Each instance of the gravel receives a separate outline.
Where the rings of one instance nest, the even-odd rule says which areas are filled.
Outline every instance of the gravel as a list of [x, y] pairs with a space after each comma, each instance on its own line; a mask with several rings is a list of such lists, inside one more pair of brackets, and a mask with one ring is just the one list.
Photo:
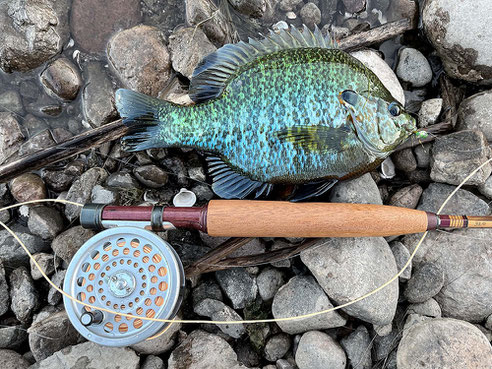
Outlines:
[[311, 331], [304, 334], [299, 342], [295, 357], [296, 363], [299, 369], [319, 369], [323, 368], [344, 369], [346, 365], [346, 354], [340, 345], [331, 337], [325, 333], [317, 331]]

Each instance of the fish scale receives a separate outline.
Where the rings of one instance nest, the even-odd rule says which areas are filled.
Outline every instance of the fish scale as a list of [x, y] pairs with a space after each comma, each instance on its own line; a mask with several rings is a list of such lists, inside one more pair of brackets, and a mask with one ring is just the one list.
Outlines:
[[204, 59], [195, 72], [191, 82], [190, 95], [197, 104], [187, 107], [180, 106], [126, 90], [118, 90], [116, 98], [117, 108], [133, 131], [124, 141], [131, 150], [139, 150], [154, 147], [190, 147], [215, 153], [214, 165], [223, 160], [229, 171], [221, 164], [220, 178], [212, 185], [215, 192], [226, 198], [243, 197], [256, 190], [264, 189], [263, 183], [281, 183], [302, 184], [332, 179], [339, 180], [356, 176], [375, 167], [400, 143], [416, 130], [414, 121], [394, 100], [390, 93], [373, 73], [357, 60], [339, 49], [326, 47], [329, 42], [322, 40], [318, 29], [313, 35], [306, 27], [302, 33], [293, 28], [278, 35], [272, 34], [265, 40], [226, 46]]

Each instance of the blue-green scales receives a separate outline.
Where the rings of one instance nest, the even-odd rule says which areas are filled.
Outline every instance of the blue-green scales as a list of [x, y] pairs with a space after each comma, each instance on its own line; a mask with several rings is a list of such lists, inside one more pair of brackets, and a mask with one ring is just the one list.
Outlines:
[[127, 90], [117, 90], [116, 103], [120, 114], [131, 128], [130, 134], [123, 139], [128, 150], [140, 150], [158, 147], [190, 147], [214, 153], [209, 159], [209, 171], [213, 178], [213, 191], [223, 198], [243, 198], [252, 193], [258, 196], [269, 191], [274, 183], [305, 185], [300, 199], [325, 192], [336, 181], [356, 176], [373, 169], [401, 143], [416, 131], [415, 119], [408, 115], [376, 76], [358, 60], [338, 49], [316, 29], [314, 33], [305, 28], [301, 31], [293, 28], [272, 34], [260, 41], [252, 40], [227, 45], [206, 57], [195, 70], [190, 84], [190, 96], [196, 105], [181, 106]]

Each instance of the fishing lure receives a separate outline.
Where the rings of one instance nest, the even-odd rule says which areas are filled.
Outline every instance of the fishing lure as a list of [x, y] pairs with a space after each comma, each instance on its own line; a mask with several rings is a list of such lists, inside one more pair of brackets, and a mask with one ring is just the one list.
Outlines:
[[226, 45], [204, 58], [193, 73], [189, 94], [195, 105], [185, 107], [120, 88], [116, 93], [116, 107], [131, 131], [123, 140], [126, 149], [132, 151], [161, 147], [189, 147], [214, 153], [207, 160], [213, 181], [212, 190], [222, 198], [244, 198], [253, 193], [256, 197], [269, 193], [273, 184], [295, 184], [299, 187], [294, 200], [300, 200], [325, 193], [336, 181], [355, 177], [374, 169], [402, 142], [416, 131], [416, 122], [392, 96], [375, 74], [353, 57], [336, 47], [330, 38], [323, 37], [317, 27], [313, 33], [305, 26], [301, 32], [295, 27], [275, 33], [271, 32], [265, 39]]

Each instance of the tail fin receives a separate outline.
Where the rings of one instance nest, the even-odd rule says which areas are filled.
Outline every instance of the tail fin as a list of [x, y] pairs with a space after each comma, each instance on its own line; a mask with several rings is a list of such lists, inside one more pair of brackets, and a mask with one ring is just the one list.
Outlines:
[[124, 149], [128, 151], [139, 151], [162, 146], [158, 139], [159, 123], [160, 123], [159, 112], [165, 107], [167, 103], [159, 99], [126, 89], [118, 89], [115, 94], [116, 106], [119, 113], [123, 119], [123, 123], [130, 128], [129, 134], [122, 139]]

